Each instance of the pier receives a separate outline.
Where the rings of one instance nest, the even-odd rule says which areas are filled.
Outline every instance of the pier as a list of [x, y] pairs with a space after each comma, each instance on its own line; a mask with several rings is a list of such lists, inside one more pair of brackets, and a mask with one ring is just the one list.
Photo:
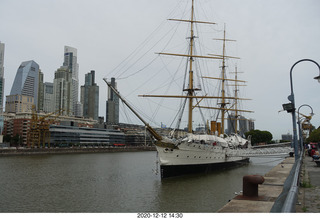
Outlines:
[[[286, 197], [281, 197], [285, 186], [289, 186], [285, 183], [288, 178], [293, 167], [294, 167], [295, 159], [294, 157], [288, 157], [268, 172], [268, 173], [264, 175], [264, 182], [258, 185], [258, 196], [252, 197], [245, 196], [242, 194], [235, 196], [232, 200], [216, 212], [220, 213], [259, 213], [280, 212], [283, 207]], [[292, 212], [311, 213], [320, 212], [320, 169], [312, 159], [312, 158], [307, 155], [303, 157], [300, 174], [300, 182], [298, 188], [298, 197]], [[278, 204], [278, 207], [273, 207]]]
[[147, 151], [154, 151], [157, 149], [153, 146], [126, 146], [122, 147], [112, 146], [90, 146], [86, 147], [80, 146], [82, 147], [53, 147], [47, 148], [49, 147], [41, 148], [19, 147], [14, 147], [0, 148], [0, 156], [4, 156], [27, 155], [33, 155], [56, 154], [66, 154], [87, 153], [101, 153], [120, 152], [124, 152]]

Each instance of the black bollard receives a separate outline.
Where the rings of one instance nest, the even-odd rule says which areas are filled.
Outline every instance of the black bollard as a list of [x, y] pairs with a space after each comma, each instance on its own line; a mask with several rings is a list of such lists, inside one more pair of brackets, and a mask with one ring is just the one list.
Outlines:
[[264, 181], [264, 177], [259, 175], [248, 175], [243, 177], [243, 196], [252, 197], [258, 197], [258, 184], [262, 184]]

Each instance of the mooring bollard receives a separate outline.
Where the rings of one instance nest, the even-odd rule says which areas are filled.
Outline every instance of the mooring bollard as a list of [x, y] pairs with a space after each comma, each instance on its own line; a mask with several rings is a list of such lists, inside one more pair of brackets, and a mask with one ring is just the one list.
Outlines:
[[264, 177], [259, 175], [248, 175], [243, 177], [243, 196], [252, 197], [257, 197], [258, 195], [258, 184], [262, 184], [264, 181]]

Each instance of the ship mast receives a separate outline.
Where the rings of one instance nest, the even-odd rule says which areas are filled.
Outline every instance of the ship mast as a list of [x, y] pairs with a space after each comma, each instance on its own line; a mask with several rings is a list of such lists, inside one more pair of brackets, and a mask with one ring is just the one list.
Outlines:
[[[239, 98], [238, 95], [238, 86], [243, 86], [238, 84], [238, 82], [245, 82], [247, 81], [239, 80], [237, 78], [237, 73], [235, 79], [230, 79], [226, 78], [226, 64], [225, 60], [228, 58], [239, 59], [239, 57], [235, 57], [229, 56], [226, 55], [226, 42], [231, 41], [235, 42], [236, 40], [227, 39], [226, 36], [226, 29], [224, 25], [224, 35], [222, 39], [216, 39], [216, 38], [213, 40], [219, 40], [223, 41], [223, 48], [222, 55], [208, 54], [210, 55], [218, 57], [222, 57], [222, 65], [221, 78], [209, 77], [202, 77], [205, 78], [212, 79], [221, 80], [221, 97], [218, 97], [221, 99], [221, 103], [219, 103], [220, 107], [211, 107], [199, 106], [200, 108], [213, 109], [217, 109], [221, 111], [221, 133], [224, 134], [225, 126], [225, 115], [227, 111], [235, 111], [236, 113], [236, 117], [238, 116], [238, 112], [254, 112], [252, 111], [244, 110], [240, 110], [237, 108], [237, 104], [238, 104], [237, 100], [251, 100], [249, 99]], [[226, 84], [224, 83], [227, 81], [231, 81], [236, 83], [235, 97], [227, 97], [225, 91]], [[228, 108], [226, 107], [229, 103], [225, 101], [228, 99], [234, 99], [235, 101], [235, 109]], [[233, 73], [235, 72], [230, 72]], [[231, 85], [226, 85], [229, 86]], [[237, 126], [236, 129], [237, 131]]]
[[[238, 129], [238, 119], [239, 121], [238, 115], [239, 117], [238, 110], [238, 102], [236, 98], [235, 100], [234, 106], [235, 108], [235, 121], [236, 119], [235, 126], [235, 133], [237, 133]], [[238, 91], [239, 91], [238, 87], [239, 85], [237, 79], [237, 74], [241, 72], [238, 72], [237, 70], [237, 66], [235, 66], [235, 72], [231, 72], [229, 73], [234, 73], [235, 75], [235, 85], [234, 83], [235, 88], [234, 93], [235, 91], [235, 96], [237, 99], [238, 95]], [[246, 85], [241, 85], [244, 86]]]
[[187, 91], [188, 93], [189, 98], [188, 117], [188, 133], [192, 133], [193, 128], [192, 125], [193, 116], [192, 112], [193, 108], [193, 95], [194, 97], [193, 78], [193, 51], [194, 37], [193, 26], [194, 8], [194, 0], [192, 0], [191, 18], [190, 22], [191, 22], [190, 41], [190, 49], [189, 68], [189, 87]]
[[193, 82], [194, 84], [193, 64], [194, 58], [220, 59], [222, 59], [222, 57], [205, 56], [195, 55], [194, 52], [194, 38], [195, 40], [194, 31], [194, 24], [196, 23], [211, 24], [217, 24], [212, 22], [198, 21], [194, 20], [194, 0], [192, 0], [191, 15], [191, 16], [190, 20], [174, 19], [168, 19], [172, 21], [189, 22], [191, 25], [189, 41], [189, 54], [184, 54], [162, 53], [158, 53], [161, 55], [170, 55], [177, 56], [188, 57], [189, 65], [189, 81], [188, 88], [184, 89], [187, 93], [185, 96], [171, 95], [140, 95], [138, 96], [147, 97], [156, 97], [177, 98], [188, 98], [188, 132], [192, 134], [193, 126], [192, 128], [193, 112], [194, 107], [193, 104], [193, 99], [196, 98], [218, 98], [216, 97], [211, 97], [203, 96], [199, 97], [195, 96], [195, 91], [201, 89], [194, 88]]
[[[240, 116], [238, 112], [246, 112], [253, 113], [253, 111], [246, 110], [242, 110], [238, 109], [238, 99], [239, 86], [247, 86], [243, 84], [238, 84], [238, 82], [245, 82], [247, 81], [242, 81], [238, 80], [238, 74], [244, 72], [238, 72], [237, 67], [236, 65], [235, 68], [235, 72], [228, 72], [230, 73], [234, 73], [235, 75], [235, 80], [234, 78], [235, 84], [231, 84], [227, 86], [233, 86], [235, 87], [234, 91], [235, 95], [234, 93], [235, 98], [234, 107], [233, 111], [235, 111], [235, 125], [234, 129], [235, 133], [238, 133], [238, 121], [240, 121], [239, 116]], [[233, 119], [231, 118], [230, 118], [231, 120]], [[240, 124], [239, 125], [240, 127]]]
[[[223, 42], [222, 61], [222, 70], [221, 74], [222, 74], [221, 78], [222, 82], [221, 87], [221, 101], [220, 105], [221, 109], [221, 133], [224, 134], [225, 120], [226, 109], [226, 105], [230, 103], [227, 103], [226, 100], [225, 88], [226, 74], [226, 64], [225, 62], [226, 58], [234, 58], [239, 59], [238, 57], [234, 57], [226, 56], [226, 41], [234, 41], [236, 40], [226, 39], [226, 29], [224, 24], [224, 32], [223, 39], [213, 39], [216, 40], [222, 40]], [[237, 98], [236, 96], [235, 98]]]

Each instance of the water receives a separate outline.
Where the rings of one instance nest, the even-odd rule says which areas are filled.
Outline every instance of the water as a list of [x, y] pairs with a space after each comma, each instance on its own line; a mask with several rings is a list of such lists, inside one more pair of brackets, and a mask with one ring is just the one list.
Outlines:
[[155, 169], [156, 152], [122, 152], [120, 153], [74, 154], [60, 155], [47, 155], [0, 157], [0, 212], [135, 212], [215, 212], [227, 203], [238, 192], [242, 190], [242, 176], [250, 174], [256, 174], [263, 175], [280, 162], [279, 158], [260, 158], [251, 159], [251, 163], [243, 167], [207, 174], [200, 174], [161, 180], [159, 175], [155, 175], [153, 169]]

